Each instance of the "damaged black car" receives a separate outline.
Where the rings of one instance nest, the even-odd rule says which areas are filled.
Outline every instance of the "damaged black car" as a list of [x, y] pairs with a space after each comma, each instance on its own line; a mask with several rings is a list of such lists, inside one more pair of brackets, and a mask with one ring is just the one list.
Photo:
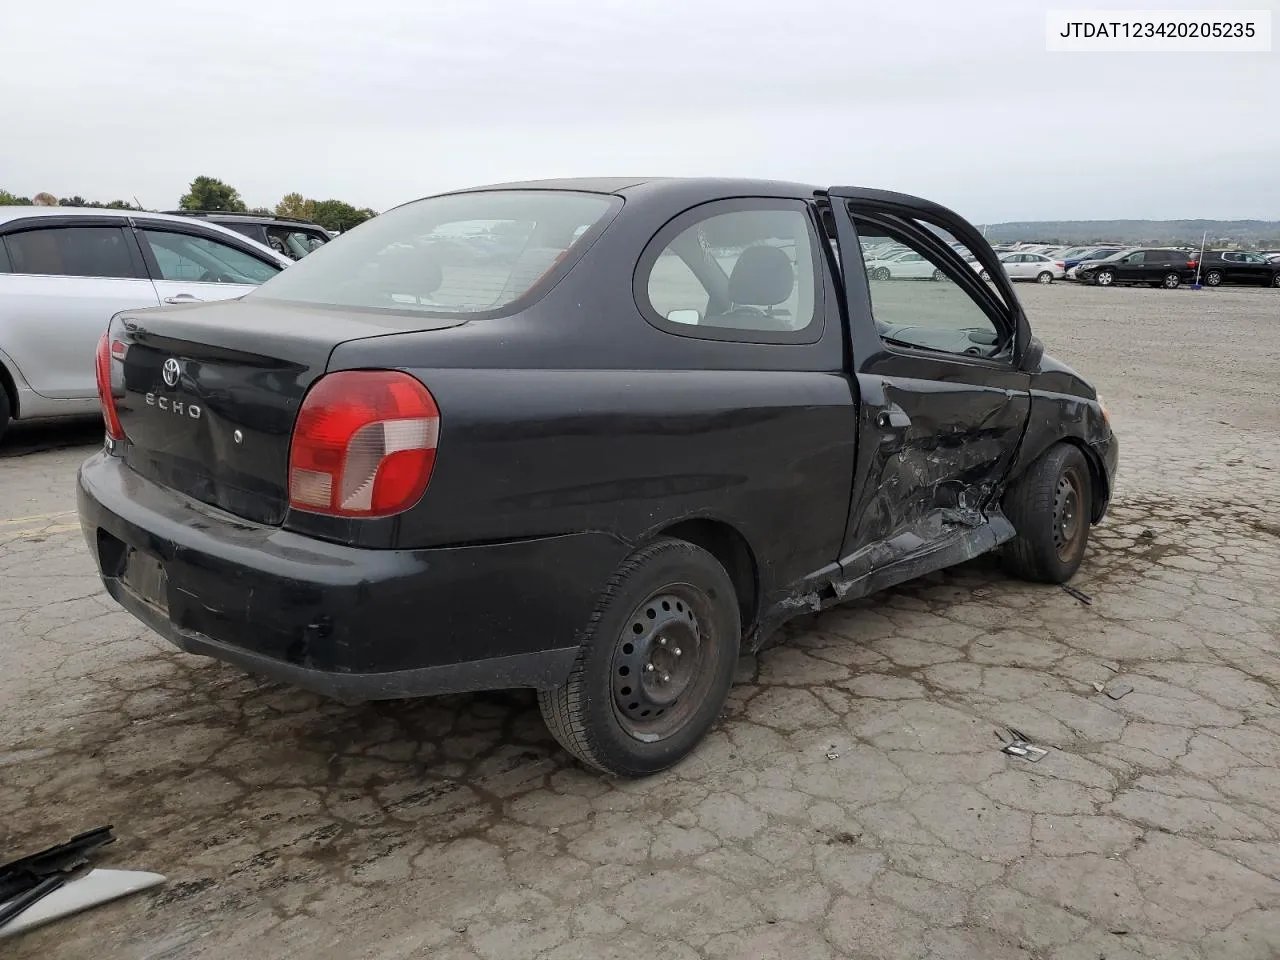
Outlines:
[[[581, 761], [620, 776], [650, 775], [684, 758], [718, 719], [740, 654], [760, 648], [786, 620], [997, 550], [1012, 575], [1053, 584], [1071, 579], [1110, 500], [1118, 452], [1107, 413], [1089, 382], [1044, 354], [992, 249], [966, 220], [928, 200], [871, 189], [712, 179], [584, 179], [489, 186], [421, 199], [387, 212], [325, 245], [240, 300], [120, 312], [109, 324], [95, 359], [107, 440], [79, 471], [78, 506], [85, 537], [111, 597], [181, 649], [351, 702], [485, 689], [532, 687], [554, 737]], [[914, 251], [932, 264], [934, 283], [868, 278], [862, 253], [889, 243]], [[957, 247], [976, 255], [993, 279], [986, 284]]]

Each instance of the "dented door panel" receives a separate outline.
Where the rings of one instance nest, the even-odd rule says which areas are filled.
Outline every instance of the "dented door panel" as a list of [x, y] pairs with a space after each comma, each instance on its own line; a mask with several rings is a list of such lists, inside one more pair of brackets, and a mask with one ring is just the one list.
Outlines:
[[[983, 525], [1016, 454], [1031, 404], [1025, 376], [986, 370], [968, 380], [942, 379], [948, 371], [934, 369], [938, 377], [860, 373], [856, 377], [863, 402], [859, 422], [859, 485], [855, 488], [841, 561], [845, 577], [854, 578], [960, 528]], [[898, 366], [903, 374], [931, 372], [908, 369], [921, 361], [896, 357], [880, 366]]]

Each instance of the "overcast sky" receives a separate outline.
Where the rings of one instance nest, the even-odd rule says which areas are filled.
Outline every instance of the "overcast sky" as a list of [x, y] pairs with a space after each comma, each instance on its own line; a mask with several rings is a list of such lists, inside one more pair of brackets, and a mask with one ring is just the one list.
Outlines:
[[[217, 2], [17, 0], [4, 6], [4, 92], [0, 99], [0, 189], [105, 199], [137, 197], [147, 207], [173, 207], [193, 175], [208, 174], [235, 184], [250, 205], [271, 206], [289, 190], [380, 208], [442, 190], [491, 181], [584, 174], [742, 175], [880, 187], [927, 195], [979, 222], [1069, 218], [1280, 218], [1280, 52], [1252, 54], [1052, 54], [1045, 51], [1045, 10], [1072, 6], [1121, 8], [1143, 4], [1030, 0], [323, 0], [221, 0]], [[1239, 0], [1218, 7], [1275, 9], [1280, 0]], [[1160, 0], [1161, 7], [1209, 8], [1215, 1]]]

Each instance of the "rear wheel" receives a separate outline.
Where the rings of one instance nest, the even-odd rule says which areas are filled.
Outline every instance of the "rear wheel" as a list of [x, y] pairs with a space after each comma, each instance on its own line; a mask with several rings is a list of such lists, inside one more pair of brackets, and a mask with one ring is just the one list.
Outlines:
[[1104, 270], [1098, 272], [1095, 278], [1097, 285], [1108, 286], [1113, 284], [1115, 279], [1113, 271], [1108, 270]]
[[733, 583], [722, 566], [708, 551], [682, 540], [662, 539], [638, 551], [623, 563], [605, 590], [569, 679], [561, 687], [539, 693], [539, 707], [550, 731], [565, 749], [591, 766], [622, 777], [642, 777], [670, 767], [688, 755], [716, 722], [727, 697], [739, 651], [741, 626]]
[[1212, 287], [1219, 286], [1223, 281], [1223, 273], [1219, 270], [1210, 270], [1204, 274], [1204, 285]]
[[980, 274], [980, 278], [984, 281], [991, 282], [991, 277], [989, 271], [983, 269]]
[[889, 280], [891, 275], [889, 269], [881, 266], [873, 271], [872, 278], [876, 280]]
[[6, 391], [4, 385], [0, 382], [0, 438], [3, 438], [10, 422], [11, 416], [10, 402]]
[[1037, 276], [1037, 282], [1044, 284], [1052, 283], [1054, 278], [1052, 272], [1048, 271], [1042, 271]]
[[1161, 285], [1166, 289], [1175, 289], [1180, 286], [1181, 279], [1180, 275], [1175, 272], [1170, 272], [1163, 276]]
[[946, 279], [945, 274], [939, 269], [934, 269], [932, 276], [933, 281], [942, 281]]
[[1013, 485], [1004, 496], [1004, 509], [1016, 532], [1015, 538], [1004, 546], [1002, 556], [1006, 569], [1015, 576], [1035, 582], [1064, 583], [1074, 575], [1082, 562], [1087, 546], [1091, 524], [1092, 487], [1091, 474], [1083, 453], [1070, 443], [1059, 443], [1050, 448]]
[[1272, 278], [1270, 286], [1276, 288], [1280, 288], [1280, 271], [1272, 276]]

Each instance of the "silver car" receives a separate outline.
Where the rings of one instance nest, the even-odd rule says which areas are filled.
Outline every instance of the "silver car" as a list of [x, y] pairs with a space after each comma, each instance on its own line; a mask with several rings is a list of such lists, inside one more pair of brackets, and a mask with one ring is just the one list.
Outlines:
[[121, 310], [205, 300], [231, 299], [242, 295], [294, 262], [263, 245], [216, 224], [185, 217], [101, 209], [49, 207], [0, 207], [0, 436], [11, 421], [98, 414], [94, 357], [96, 345], [112, 316]]

